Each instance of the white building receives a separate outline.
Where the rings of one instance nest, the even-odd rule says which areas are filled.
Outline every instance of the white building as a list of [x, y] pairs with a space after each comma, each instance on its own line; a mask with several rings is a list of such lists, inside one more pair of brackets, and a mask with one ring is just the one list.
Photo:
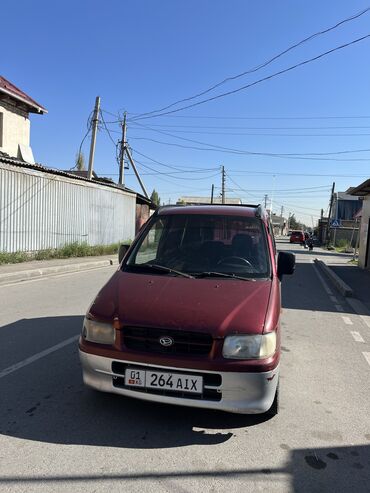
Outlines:
[[363, 197], [363, 204], [361, 214], [360, 234], [359, 243], [359, 267], [363, 268], [370, 269], [370, 178], [364, 182], [356, 187], [350, 190], [350, 194], [358, 197]]
[[0, 75], [0, 152], [7, 154], [11, 157], [20, 159], [33, 164], [34, 160], [32, 150], [30, 146], [30, 123], [29, 114], [32, 113], [42, 114], [47, 113], [47, 110], [29, 96], [6, 79]]

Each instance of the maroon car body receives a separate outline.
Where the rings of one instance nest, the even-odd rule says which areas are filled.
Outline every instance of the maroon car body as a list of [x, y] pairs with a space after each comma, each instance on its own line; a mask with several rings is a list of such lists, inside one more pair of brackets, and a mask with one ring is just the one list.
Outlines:
[[305, 235], [303, 231], [292, 231], [291, 235], [290, 236], [290, 243], [298, 243], [302, 245], [305, 243]]
[[[113, 276], [100, 291], [88, 311], [86, 318], [88, 324], [98, 323], [98, 328], [108, 326], [115, 328], [111, 344], [92, 342], [86, 334], [85, 327], [79, 342], [80, 355], [85, 383], [93, 388], [148, 400], [246, 413], [276, 412], [280, 351], [280, 320], [281, 304], [280, 279], [284, 273], [293, 273], [294, 259], [283, 253], [277, 266], [274, 239], [268, 218], [260, 207], [220, 206], [179, 207], [160, 208], [140, 232]], [[173, 215], [198, 215], [213, 220], [230, 216], [257, 222], [261, 229], [260, 244], [266, 245], [268, 273], [255, 278], [213, 276], [218, 273], [202, 273], [203, 277], [188, 274], [176, 275], [176, 271], [166, 273], [129, 270], [131, 259], [137, 256], [157, 220], [166, 220]], [[128, 369], [141, 371], [140, 376], [150, 371], [164, 374], [170, 384], [172, 379], [169, 375], [200, 376], [203, 391], [195, 394], [142, 387], [128, 387]], [[227, 337], [244, 336], [261, 338], [272, 332], [276, 340], [274, 350], [265, 357], [234, 358], [225, 356], [224, 344]], [[178, 343], [181, 350], [174, 352], [157, 344], [163, 337], [174, 344]], [[217, 240], [214, 250], [221, 245]], [[230, 248], [225, 239], [224, 248]], [[253, 232], [253, 241], [257, 241]]]

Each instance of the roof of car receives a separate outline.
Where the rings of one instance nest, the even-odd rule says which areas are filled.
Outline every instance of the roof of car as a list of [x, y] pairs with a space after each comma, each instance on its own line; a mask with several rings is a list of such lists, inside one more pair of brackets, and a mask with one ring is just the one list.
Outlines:
[[194, 214], [219, 215], [235, 216], [258, 217], [267, 218], [265, 211], [258, 205], [193, 205], [175, 205], [171, 206], [165, 206], [161, 207], [157, 210], [157, 214], [162, 215]]

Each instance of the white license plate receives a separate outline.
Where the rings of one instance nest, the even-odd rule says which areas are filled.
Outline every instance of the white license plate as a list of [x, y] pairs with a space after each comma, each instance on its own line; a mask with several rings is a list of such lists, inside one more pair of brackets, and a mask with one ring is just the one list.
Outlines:
[[126, 386], [150, 388], [192, 393], [201, 394], [203, 390], [203, 377], [191, 375], [171, 373], [167, 373], [155, 371], [138, 370], [129, 368], [125, 370], [125, 384]]

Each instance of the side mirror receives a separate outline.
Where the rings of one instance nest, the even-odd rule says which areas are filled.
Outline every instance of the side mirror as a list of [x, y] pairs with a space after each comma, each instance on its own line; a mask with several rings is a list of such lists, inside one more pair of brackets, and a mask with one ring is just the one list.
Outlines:
[[126, 253], [129, 248], [129, 245], [127, 245], [121, 244], [119, 248], [118, 257], [119, 263], [121, 263]]
[[277, 273], [280, 280], [282, 279], [283, 275], [290, 275], [294, 273], [295, 267], [295, 255], [291, 253], [285, 252], [279, 252], [278, 256], [277, 269]]

